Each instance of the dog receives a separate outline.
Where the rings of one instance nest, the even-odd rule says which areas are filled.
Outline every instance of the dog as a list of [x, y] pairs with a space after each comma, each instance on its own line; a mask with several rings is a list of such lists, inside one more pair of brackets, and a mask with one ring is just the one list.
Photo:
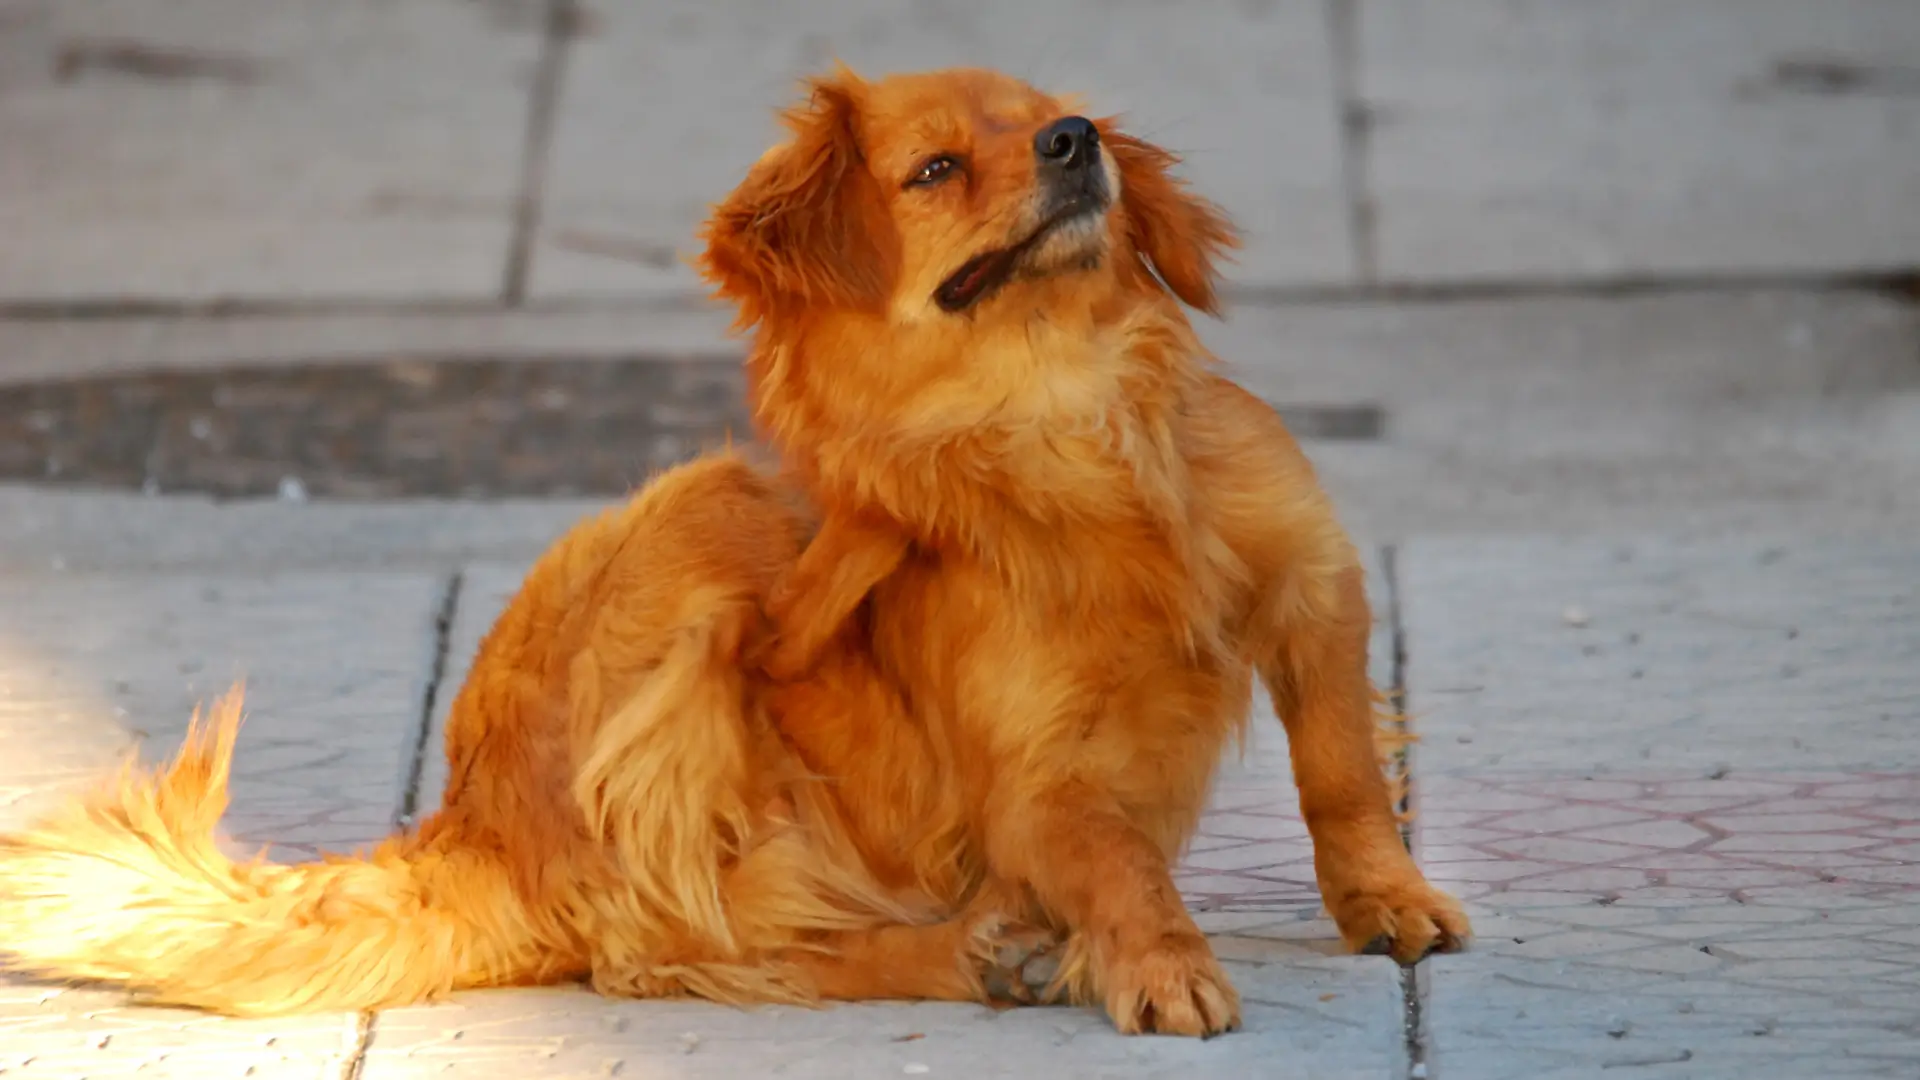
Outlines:
[[293, 866], [230, 862], [214, 844], [240, 705], [232, 696], [196, 722], [173, 764], [119, 778], [0, 845], [0, 943], [23, 971], [123, 984], [147, 999], [245, 1015], [400, 1006], [463, 988], [587, 979], [603, 994], [745, 1002], [886, 998], [1100, 1005], [1120, 1032], [1213, 1036], [1239, 1024], [1239, 998], [1174, 887], [1169, 869], [1197, 826], [1217, 764], [1246, 730], [1255, 681], [1263, 683], [1285, 725], [1323, 898], [1348, 947], [1412, 962], [1470, 939], [1460, 906], [1427, 883], [1404, 847], [1376, 744], [1379, 697], [1366, 676], [1370, 618], [1360, 561], [1306, 460], [1271, 409], [1218, 374], [1183, 310], [1218, 313], [1216, 267], [1237, 242], [1227, 218], [1173, 175], [1177, 158], [1020, 81], [985, 70], [949, 70], [868, 81], [840, 67], [784, 114], [790, 137], [764, 154], [704, 225], [698, 266], [749, 335], [749, 404], [779, 466], [718, 452], [656, 477], [628, 504], [578, 526], [544, 555], [481, 646], [447, 725], [448, 785], [439, 811], [364, 857]]

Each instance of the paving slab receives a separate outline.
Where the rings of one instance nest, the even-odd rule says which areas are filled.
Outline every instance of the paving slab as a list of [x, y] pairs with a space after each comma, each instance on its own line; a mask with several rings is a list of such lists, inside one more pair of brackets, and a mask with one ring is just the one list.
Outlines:
[[431, 499], [384, 502], [324, 502], [282, 498], [225, 502], [207, 497], [49, 491], [27, 485], [0, 485], [0, 572], [55, 575], [98, 570], [184, 570], [273, 572], [355, 568], [422, 569], [451, 572], [467, 559], [533, 559], [572, 521], [606, 504], [599, 499], [479, 500]]
[[1627, 537], [1616, 539], [1451, 538], [1413, 541], [1403, 553], [1400, 576], [1419, 722], [1427, 748], [1420, 765], [1423, 775], [1492, 769], [1603, 775], [1665, 770], [1870, 769], [1920, 765], [1920, 547], [1902, 537], [1804, 542], [1782, 535], [1681, 541]]
[[1387, 281], [1517, 280], [1866, 271], [1920, 264], [1920, 218], [1909, 211], [1920, 191], [1920, 8], [1903, 0], [1601, 0], [1476, 0], [1439, 6], [1409, 0], [1359, 3], [1359, 89], [1368, 118], [1367, 171], [1375, 213], [1378, 273]]
[[1699, 289], [1640, 296], [1553, 296], [1426, 303], [1338, 303], [1239, 308], [1202, 331], [1235, 378], [1270, 401], [1372, 403], [1385, 413], [1378, 440], [1320, 443], [1307, 449], [1351, 528], [1376, 537], [1501, 532], [1715, 534], [1759, 530], [1900, 531], [1920, 516], [1920, 308], [1893, 295], [1865, 290]]
[[[608, 1069], [688, 1077], [762, 1075], [828, 1078], [905, 1075], [1027, 1076], [1050, 1070], [1077, 1077], [1169, 1077], [1204, 1068], [1234, 1075], [1272, 1063], [1316, 1077], [1388, 1076], [1403, 1068], [1397, 968], [1377, 958], [1346, 956], [1321, 905], [1279, 724], [1266, 701], [1256, 695], [1254, 730], [1247, 752], [1224, 767], [1207, 817], [1175, 880], [1230, 971], [1246, 1003], [1246, 1031], [1206, 1044], [1123, 1039], [1095, 1012], [1067, 1008], [1003, 1012], [964, 1006], [875, 1004], [816, 1011], [773, 1008], [745, 1012], [698, 1003], [608, 1001], [571, 989], [459, 995], [454, 1003], [385, 1012], [378, 1019], [363, 1075], [369, 1079], [451, 1074], [459, 1076], [608, 1075]], [[422, 809], [436, 805], [448, 771], [439, 748], [454, 689], [464, 680], [481, 638], [524, 577], [526, 564], [475, 564], [464, 568], [419, 795]], [[1379, 615], [1373, 652], [1377, 680], [1392, 678], [1392, 631], [1384, 573], [1375, 569], [1369, 587]]]
[[685, 264], [695, 226], [779, 134], [772, 112], [797, 98], [796, 79], [828, 69], [837, 57], [868, 75], [959, 65], [1000, 68], [1055, 92], [1080, 94], [1097, 113], [1127, 113], [1136, 132], [1188, 157], [1187, 172], [1200, 190], [1225, 206], [1251, 236], [1233, 275], [1236, 284], [1260, 286], [1345, 282], [1352, 277], [1327, 26], [1318, 0], [1106, 5], [1083, 0], [1037, 6], [1012, 0], [904, 5], [864, 0], [800, 7], [766, 1], [718, 6], [690, 0], [596, 7], [587, 31], [573, 42], [558, 103], [541, 230], [533, 249], [532, 295], [542, 298], [589, 295], [693, 295], [703, 292]]
[[1093, 1011], [1063, 1008], [1024, 1009], [998, 1013], [983, 1007], [936, 1004], [839, 1006], [817, 1011], [783, 1007], [737, 1010], [691, 1002], [622, 1002], [571, 989], [461, 995], [445, 1006], [382, 1013], [361, 1074], [367, 1080], [434, 1076], [456, 1078], [667, 1076], [686, 1079], [761, 1076], [846, 1080], [903, 1076], [1012, 1078], [1051, 1075], [1119, 1080], [1187, 1077], [1199, 1072], [1225, 1076], [1288, 1075], [1376, 1080], [1390, 1075], [1395, 1027], [1375, 1018], [1395, 1016], [1394, 978], [1387, 963], [1311, 958], [1282, 944], [1260, 944], [1261, 955], [1296, 958], [1278, 971], [1279, 964], [1228, 960], [1243, 997], [1244, 1031], [1208, 1041], [1121, 1037]]
[[0, 11], [0, 141], [10, 150], [0, 161], [0, 301], [108, 304], [139, 301], [494, 298], [501, 291], [519, 175], [531, 69], [540, 45], [540, 19], [515, 15], [535, 3], [429, 0], [396, 5], [372, 0], [188, 0], [156, 6], [137, 0], [10, 0]]
[[1493, 1080], [1610, 1075], [1673, 1077], [1911, 1077], [1920, 1065], [1920, 952], [1916, 952], [1920, 865], [1912, 838], [1920, 811], [1920, 774], [1908, 763], [1898, 770], [1734, 773], [1719, 781], [1655, 770], [1601, 783], [1515, 777], [1445, 777], [1421, 783], [1423, 861], [1433, 879], [1463, 896], [1476, 919], [1476, 951], [1430, 961], [1426, 1019], [1432, 1051], [1429, 1075]]
[[[1232, 305], [1221, 320], [1195, 318], [1196, 330], [1237, 379], [1272, 400], [1309, 402], [1380, 402], [1392, 411], [1388, 434], [1435, 444], [1445, 436], [1466, 447], [1513, 441], [1514, 432], [1533, 425], [1556, 430], [1579, 420], [1582, 439], [1598, 439], [1656, 408], [1746, 413], [1780, 403], [1880, 400], [1920, 388], [1920, 299], [1871, 288], [1697, 287], [1644, 292], [1595, 292], [1436, 300], [1364, 300]], [[1626, 429], [1619, 438], [1638, 438], [1643, 431]]]
[[1914, 927], [1920, 906], [1920, 747], [1911, 736], [1920, 706], [1920, 549], [1902, 540], [1845, 543], [1755, 539], [1600, 542], [1505, 539], [1410, 542], [1399, 557], [1411, 695], [1423, 738], [1417, 751], [1418, 851], [1432, 878], [1461, 894], [1476, 918], [1476, 950], [1428, 962], [1425, 1013], [1430, 1075], [1497, 1079], [1621, 1075], [1672, 1077], [1911, 1076], [1920, 1064], [1920, 961]]
[[[388, 833], [409, 771], [444, 581], [434, 574], [0, 576], [0, 827], [19, 828], [39, 807], [107, 773], [134, 745], [155, 762], [175, 752], [194, 704], [220, 694], [236, 677], [248, 680], [249, 717], [239, 737], [226, 828], [236, 850], [291, 862], [365, 845]], [[332, 1015], [272, 1021], [231, 1021], [182, 1010], [127, 1007], [119, 994], [0, 977], [0, 1072], [25, 1076], [338, 1077], [357, 1050], [357, 1016]]]
[[133, 373], [300, 367], [341, 362], [478, 358], [520, 360], [649, 357], [708, 357], [738, 364], [745, 349], [727, 333], [730, 316], [716, 309], [448, 311], [428, 307], [415, 311], [246, 314], [197, 314], [99, 319], [0, 318], [0, 386]]

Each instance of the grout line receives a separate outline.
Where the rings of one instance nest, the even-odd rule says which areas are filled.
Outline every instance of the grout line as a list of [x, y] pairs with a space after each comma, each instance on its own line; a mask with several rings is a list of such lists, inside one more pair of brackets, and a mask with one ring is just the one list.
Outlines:
[[364, 1011], [355, 1015], [352, 1031], [354, 1047], [352, 1053], [343, 1063], [338, 1075], [340, 1080], [361, 1080], [365, 1066], [365, 1057], [370, 1047], [373, 1037], [376, 1014], [371, 1011]]
[[[1402, 615], [1397, 544], [1387, 544], [1381, 548], [1381, 563], [1387, 594], [1392, 653], [1390, 672], [1389, 705], [1400, 718], [1403, 728], [1411, 724], [1407, 712], [1407, 677], [1408, 651]], [[1401, 835], [1403, 843], [1411, 853], [1415, 848], [1413, 821], [1409, 813], [1413, 808], [1413, 783], [1414, 743], [1409, 741], [1402, 745], [1407, 781], [1396, 809], [1402, 813]]]
[[412, 747], [400, 804], [393, 823], [399, 829], [411, 828], [418, 813], [419, 786], [423, 777], [426, 756], [430, 751], [433, 718], [446, 670], [452, 631], [464, 582], [464, 572], [456, 570], [446, 578], [435, 617], [433, 647], [429, 670], [421, 697], [420, 720]]
[[[434, 711], [445, 673], [452, 628], [464, 579], [463, 573], [457, 570], [445, 578], [434, 618], [431, 654], [428, 671], [421, 695], [417, 731], [410, 750], [401, 798], [393, 822], [397, 829], [411, 829], [416, 813], [419, 787], [431, 736]], [[377, 1031], [378, 1011], [366, 1010], [358, 1013], [355, 1018], [353, 1051], [340, 1072], [339, 1080], [360, 1080], [365, 1067], [365, 1060]]]
[[1361, 51], [1358, 6], [1363, 0], [1325, 0], [1336, 114], [1335, 118], [1340, 140], [1340, 178], [1347, 205], [1347, 223], [1355, 276], [1364, 288], [1378, 283], [1377, 230], [1377, 205], [1372, 192], [1369, 163], [1373, 115], [1360, 90]]
[[570, 45], [579, 17], [572, 0], [548, 0], [542, 39], [531, 92], [510, 241], [502, 285], [502, 302], [509, 307], [524, 306], [532, 266], [533, 248], [540, 228], [557, 111]]
[[[1402, 999], [1402, 1035], [1409, 1080], [1432, 1080], [1431, 1044], [1426, 1013], [1428, 986], [1424, 965], [1401, 966], [1399, 976]], [[1392, 706], [1401, 716], [1403, 724], [1412, 724], [1407, 715], [1409, 645], [1404, 622], [1398, 546], [1390, 544], [1381, 549], [1382, 568], [1385, 577], [1393, 654], [1392, 658], [1390, 698]], [[1416, 819], [1412, 811], [1417, 811], [1417, 743], [1408, 741], [1402, 749], [1406, 756], [1404, 789], [1399, 810], [1403, 811], [1401, 837], [1409, 852], [1417, 854]]]
[[[1602, 278], [1545, 275], [1519, 279], [1493, 277], [1439, 281], [1379, 281], [1361, 284], [1226, 285], [1220, 292], [1229, 309], [1292, 306], [1338, 303], [1361, 304], [1445, 303], [1544, 298], [1613, 298], [1684, 293], [1721, 293], [1766, 290], [1798, 290], [1822, 292], [1879, 292], [1906, 304], [1920, 303], [1920, 266], [1842, 273], [1801, 272], [1635, 273]], [[0, 300], [0, 320], [17, 322], [106, 321], [121, 319], [428, 315], [477, 316], [517, 313], [540, 315], [591, 314], [727, 314], [702, 295], [691, 293], [657, 296], [574, 296], [505, 302], [496, 297], [386, 298], [367, 296], [304, 300], [280, 298], [222, 298], [178, 301], [146, 299]]]
[[1422, 963], [1413, 966], [1401, 968], [1400, 981], [1404, 1007], [1403, 1017], [1408, 1066], [1407, 1073], [1409, 1080], [1434, 1080], [1437, 1074], [1431, 1051], [1430, 1032], [1428, 1026], [1427, 1003], [1430, 986], [1427, 968]]

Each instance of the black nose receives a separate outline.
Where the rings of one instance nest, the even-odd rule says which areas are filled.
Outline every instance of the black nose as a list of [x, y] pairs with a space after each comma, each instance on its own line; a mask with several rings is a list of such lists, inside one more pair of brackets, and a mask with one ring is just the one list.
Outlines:
[[1098, 160], [1099, 136], [1094, 124], [1083, 116], [1068, 116], [1049, 124], [1036, 135], [1034, 145], [1036, 154], [1043, 164], [1050, 164], [1067, 169], [1075, 169]]

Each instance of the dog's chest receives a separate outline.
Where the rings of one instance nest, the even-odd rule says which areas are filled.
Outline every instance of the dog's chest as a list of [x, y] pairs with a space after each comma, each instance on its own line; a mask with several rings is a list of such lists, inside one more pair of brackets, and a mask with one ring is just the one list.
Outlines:
[[[981, 792], [1001, 782], [1001, 763], [1048, 759], [1111, 792], [1169, 853], [1188, 834], [1224, 745], [1244, 725], [1250, 701], [1250, 670], [1221, 646], [1222, 625], [1187, 621], [1176, 611], [1180, 599], [1146, 587], [1156, 576], [1155, 564], [1118, 553], [1124, 546], [1088, 536], [1077, 556], [1062, 548], [1070, 566], [1035, 570], [1042, 582], [961, 559], [920, 558], [897, 574], [876, 597], [874, 641], [883, 664], [916, 690], [916, 707], [948, 717], [956, 756]], [[1178, 564], [1166, 560], [1158, 568], [1172, 572]]]
[[928, 646], [937, 665], [966, 664], [1057, 668], [1083, 683], [1088, 693], [1108, 693], [1145, 668], [1215, 668], [1229, 661], [1232, 589], [1207, 551], [1213, 546], [1186, 534], [1171, 534], [1164, 519], [1141, 513], [1077, 525], [1028, 522], [1000, 534], [987, 552], [922, 550], [876, 590], [874, 610], [888, 630]]

